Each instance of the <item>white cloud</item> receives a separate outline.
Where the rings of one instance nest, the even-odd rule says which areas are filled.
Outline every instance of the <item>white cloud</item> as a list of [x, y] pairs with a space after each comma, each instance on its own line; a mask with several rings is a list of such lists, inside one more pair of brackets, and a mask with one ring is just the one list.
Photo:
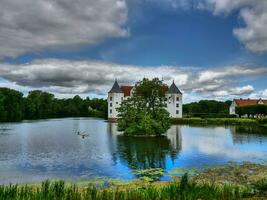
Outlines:
[[210, 10], [212, 10], [215, 15], [227, 14], [235, 10], [239, 12], [239, 16], [243, 21], [245, 25], [244, 27], [238, 27], [234, 28], [233, 33], [250, 51], [257, 52], [267, 52], [267, 1], [265, 0], [217, 0], [199, 0], [198, 2], [203, 3], [204, 1], [204, 6], [201, 7]]
[[198, 68], [192, 68], [188, 69], [180, 66], [144, 66], [122, 65], [106, 62], [89, 60], [81, 61], [77, 61], [53, 59], [43, 59], [41, 60], [35, 60], [30, 63], [24, 64], [8, 64], [0, 63], [0, 77], [6, 80], [5, 84], [0, 80], [1, 86], [9, 86], [24, 92], [33, 89], [39, 89], [54, 93], [58, 96], [70, 96], [74, 94], [84, 95], [88, 94], [105, 96], [112, 85], [116, 77], [121, 84], [133, 84], [144, 77], [151, 78], [158, 77], [164, 79], [165, 83], [169, 84], [174, 80], [177, 85], [183, 92], [187, 94], [187, 98], [192, 100], [201, 98], [206, 99], [210, 98], [221, 99], [243, 96], [250, 96], [257, 93], [252, 85], [246, 85], [242, 86], [242, 78], [253, 77], [255, 78], [267, 75], [267, 68], [259, 67], [239, 66], [229, 67], [229, 66], [218, 69], [211, 69], [202, 71]]
[[234, 65], [232, 66], [223, 67], [222, 69], [217, 69], [207, 70], [200, 73], [199, 78], [199, 82], [204, 82], [217, 81], [222, 78], [229, 77], [235, 77], [247, 75], [261, 75], [266, 74], [267, 76], [267, 68], [262, 68], [247, 66]]
[[233, 34], [244, 44], [246, 48], [253, 52], [267, 52], [267, 0], [145, 0], [148, 1], [159, 2], [170, 5], [172, 8], [195, 9], [206, 10], [210, 11], [215, 15], [228, 15], [234, 11], [238, 11], [240, 19], [244, 22], [244, 26], [238, 27], [233, 28]]
[[74, 47], [87, 44], [94, 44], [108, 37], [124, 37], [129, 33], [125, 27], [127, 19], [127, 7], [126, 0], [78, 0], [74, 1], [70, 0], [44, 0], [40, 1], [32, 0], [1, 0], [0, 13], [0, 42], [1, 46], [0, 51], [0, 57], [14, 57], [29, 52], [37, 52], [41, 50], [68, 47]]
[[14, 65], [8, 64], [0, 64], [0, 77], [1, 77], [11, 82], [14, 82], [18, 85], [26, 86], [34, 88], [41, 88], [48, 91], [58, 93], [79, 93], [77, 94], [83, 93], [106, 94], [112, 85], [116, 77], [123, 83], [132, 84], [144, 77], [151, 78], [156, 77], [163, 78], [169, 84], [173, 79], [179, 86], [184, 85], [188, 82], [188, 76], [190, 75], [178, 68], [171, 66], [148, 67], [125, 65], [120, 65], [112, 63], [93, 61], [75, 61], [51, 59], [46, 59], [44, 60], [36, 60], [31, 63], [27, 64]]
[[255, 90], [253, 86], [249, 85], [241, 87], [238, 87], [230, 88], [222, 90], [215, 91], [213, 92], [214, 96], [225, 96], [229, 97], [230, 95], [237, 96], [247, 95], [253, 93]]
[[264, 90], [256, 91], [250, 94], [249, 97], [250, 98], [257, 98], [257, 99], [261, 98], [265, 98], [266, 100], [267, 96], [267, 89]]
[[240, 95], [249, 94], [253, 92], [255, 91], [253, 90], [255, 90], [253, 86], [249, 85], [246, 86], [233, 88], [234, 89], [230, 89], [230, 94], [235, 95]]

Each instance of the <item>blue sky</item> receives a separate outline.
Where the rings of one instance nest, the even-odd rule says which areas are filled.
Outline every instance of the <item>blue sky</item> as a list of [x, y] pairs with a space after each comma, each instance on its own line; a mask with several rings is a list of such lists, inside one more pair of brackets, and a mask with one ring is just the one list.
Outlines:
[[0, 85], [20, 90], [26, 94], [29, 90], [38, 89], [49, 91], [61, 98], [76, 95], [95, 97], [104, 97], [116, 77], [123, 84], [131, 84], [145, 76], [151, 78], [156, 76], [164, 79], [168, 85], [173, 79], [178, 86], [185, 94], [185, 102], [196, 101], [200, 99], [213, 99], [224, 100], [238, 97], [251, 98], [267, 98], [267, 15], [267, 1], [233, 0], [142, 0], [123, 0], [93, 1], [79, 0], [75, 5], [70, 1], [57, 1], [45, 0], [41, 3], [30, 0], [15, 0], [11, 3], [5, 0], [0, 9], [2, 14], [0, 36], [1, 47], [0, 54]]

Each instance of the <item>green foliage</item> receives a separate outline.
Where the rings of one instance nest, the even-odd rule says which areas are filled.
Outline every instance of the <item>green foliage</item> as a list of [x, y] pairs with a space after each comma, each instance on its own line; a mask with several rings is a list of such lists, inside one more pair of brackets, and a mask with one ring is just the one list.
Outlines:
[[147, 136], [152, 135], [156, 135], [158, 136], [166, 132], [170, 126], [170, 121], [169, 114], [165, 108], [166, 104], [165, 100], [164, 89], [166, 86], [157, 78], [150, 80], [145, 78], [141, 81], [137, 82], [135, 89], [132, 96], [128, 99], [123, 102], [121, 106], [118, 110], [119, 114], [118, 125], [119, 130], [123, 131], [127, 135], [145, 135]]
[[164, 170], [161, 168], [149, 168], [151, 169], [138, 170], [134, 170], [133, 172], [137, 177], [141, 179], [150, 181], [153, 182], [151, 181], [156, 181], [160, 179], [164, 174]]
[[256, 115], [262, 115], [266, 116], [267, 114], [267, 106], [265, 105], [253, 105], [251, 106], [237, 107], [236, 109], [236, 113], [240, 116], [246, 115], [254, 117]]
[[175, 124], [184, 124], [201, 125], [259, 125], [258, 121], [257, 119], [239, 118], [183, 118], [179, 119], [174, 119], [171, 121]]
[[23, 94], [17, 91], [11, 89], [5, 88], [0, 88], [0, 121], [18, 121], [22, 120], [23, 116], [23, 105], [24, 107], [23, 100]]
[[88, 98], [84, 99], [77, 95], [72, 98], [66, 99], [58, 99], [54, 97], [54, 95], [43, 91], [37, 90], [29, 92], [28, 97], [23, 97], [22, 93], [17, 91], [6, 88], [0, 88], [0, 122], [13, 121], [19, 121], [25, 119], [42, 119], [46, 118], [67, 117], [98, 117], [107, 118], [107, 101], [102, 99], [92, 99], [92, 100]]
[[181, 179], [180, 186], [181, 191], [185, 191], [189, 185], [189, 180], [188, 173], [185, 173], [182, 177]]
[[202, 101], [185, 104], [183, 106], [183, 113], [192, 117], [228, 117], [229, 112], [229, 108], [231, 104], [231, 101], [227, 101], [223, 102], [212, 100], [200, 100]]
[[12, 185], [6, 186], [0, 186], [0, 199], [7, 200], [84, 200], [164, 200], [168, 200], [203, 199], [207, 200], [226, 199], [232, 200], [253, 197], [265, 197], [258, 193], [254, 192], [252, 188], [248, 188], [232, 185], [226, 185], [218, 186], [210, 184], [198, 184], [189, 181], [187, 176], [185, 175], [180, 182], [171, 182], [171, 183], [161, 187], [157, 187], [149, 184], [126, 189], [118, 187], [104, 188], [98, 188], [93, 185], [90, 185], [85, 188], [79, 188], [75, 185], [67, 186], [63, 181], [59, 181], [52, 183], [48, 181], [43, 182], [41, 187]]

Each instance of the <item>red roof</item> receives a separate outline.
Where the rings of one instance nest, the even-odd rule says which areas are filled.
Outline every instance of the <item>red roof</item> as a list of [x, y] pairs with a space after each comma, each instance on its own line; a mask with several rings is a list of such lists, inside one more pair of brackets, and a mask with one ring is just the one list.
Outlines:
[[124, 94], [125, 98], [127, 96], [130, 96], [132, 88], [134, 87], [132, 86], [121, 86], [121, 89]]
[[261, 102], [262, 100], [263, 104], [263, 105], [267, 105], [267, 100], [259, 99], [234, 99], [235, 102], [238, 107], [249, 106], [254, 105], [258, 105], [260, 101]]

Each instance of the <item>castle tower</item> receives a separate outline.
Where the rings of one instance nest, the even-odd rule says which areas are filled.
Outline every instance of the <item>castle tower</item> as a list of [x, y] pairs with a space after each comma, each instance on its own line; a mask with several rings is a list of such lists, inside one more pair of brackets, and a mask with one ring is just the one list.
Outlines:
[[182, 118], [182, 94], [181, 92], [175, 84], [174, 81], [173, 82], [169, 88], [168, 92], [166, 93], [167, 101], [167, 110], [170, 114], [170, 117], [175, 118]]
[[119, 107], [122, 102], [124, 98], [124, 94], [121, 89], [116, 79], [114, 83], [112, 88], [111, 89], [108, 93], [108, 119], [110, 120], [114, 119], [114, 121], [117, 117], [118, 113], [116, 109]]

